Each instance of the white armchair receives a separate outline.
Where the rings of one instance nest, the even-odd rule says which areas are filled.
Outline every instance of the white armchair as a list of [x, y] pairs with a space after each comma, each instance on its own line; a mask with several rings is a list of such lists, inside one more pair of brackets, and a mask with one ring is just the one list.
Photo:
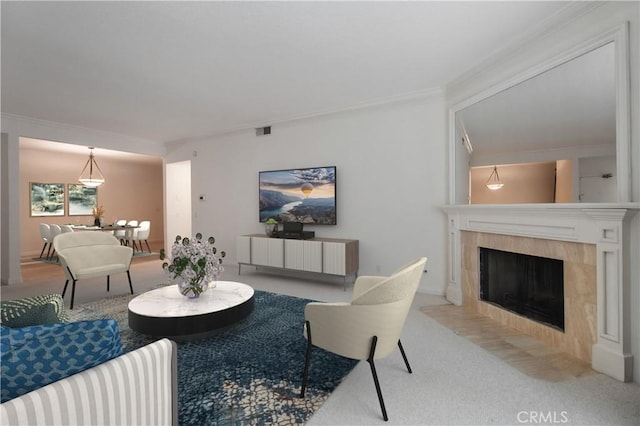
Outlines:
[[112, 235], [98, 231], [81, 231], [83, 232], [63, 233], [55, 237], [53, 244], [66, 275], [66, 281], [62, 294], [64, 298], [69, 281], [73, 281], [70, 308], [73, 309], [76, 282], [81, 279], [103, 276], [107, 276], [107, 291], [110, 291], [110, 275], [126, 272], [131, 293], [134, 294], [129, 270], [133, 254], [132, 248], [121, 245], [117, 238]]
[[305, 335], [308, 340], [301, 392], [301, 397], [304, 397], [309, 370], [312, 346], [316, 346], [345, 357], [358, 360], [366, 360], [370, 365], [384, 420], [388, 418], [375, 367], [374, 360], [386, 357], [398, 346], [408, 371], [412, 372], [400, 340], [403, 327], [421, 278], [427, 258], [420, 258], [404, 266], [388, 277], [368, 276], [359, 276], [355, 283], [351, 303], [330, 303], [312, 302], [305, 306]]

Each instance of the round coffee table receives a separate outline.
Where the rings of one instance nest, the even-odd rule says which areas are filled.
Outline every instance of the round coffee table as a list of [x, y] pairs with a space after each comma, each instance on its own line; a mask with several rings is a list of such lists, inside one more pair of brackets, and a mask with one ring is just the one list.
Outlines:
[[254, 290], [248, 285], [242, 283], [227, 281], [218, 281], [215, 288], [209, 289], [197, 299], [190, 299], [180, 294], [177, 285], [166, 286], [146, 292], [132, 299], [128, 305], [128, 322], [131, 329], [150, 336], [159, 337], [167, 337], [177, 340], [189, 340], [205, 337], [248, 316], [252, 312], [254, 305]]

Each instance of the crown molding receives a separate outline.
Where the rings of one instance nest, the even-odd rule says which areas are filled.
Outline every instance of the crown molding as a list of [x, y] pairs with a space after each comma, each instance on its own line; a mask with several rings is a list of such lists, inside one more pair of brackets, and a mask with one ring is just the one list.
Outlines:
[[196, 137], [165, 142], [165, 147], [170, 147], [191, 142], [196, 142], [242, 132], [250, 131], [252, 132], [257, 128], [268, 126], [280, 125], [293, 122], [340, 114], [401, 103], [424, 100], [432, 97], [445, 95], [442, 87], [437, 87], [413, 92], [381, 98], [372, 99], [358, 103], [324, 110], [320, 110], [308, 113], [286, 117], [280, 117], [265, 121], [245, 123], [237, 126], [231, 127], [223, 131]]

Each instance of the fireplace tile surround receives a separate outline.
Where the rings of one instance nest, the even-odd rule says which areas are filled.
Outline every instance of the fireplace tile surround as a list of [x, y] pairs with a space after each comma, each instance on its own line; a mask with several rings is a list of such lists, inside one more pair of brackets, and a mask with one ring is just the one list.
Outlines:
[[[461, 231], [462, 266], [462, 294], [464, 307], [539, 339], [562, 351], [590, 363], [592, 356], [591, 346], [596, 343], [596, 254], [595, 245], [542, 239], [466, 231]], [[508, 311], [489, 303], [479, 300], [478, 259], [478, 247], [485, 247], [499, 250], [564, 260], [565, 328], [564, 332]]]
[[[622, 381], [632, 380], [633, 359], [630, 349], [630, 305], [623, 302], [629, 293], [629, 219], [640, 210], [640, 203], [616, 203], [612, 204], [569, 204], [471, 205], [446, 206], [442, 209], [448, 214], [449, 240], [449, 281], [446, 298], [453, 303], [537, 338], [568, 354], [590, 363], [594, 369]], [[478, 250], [480, 246], [489, 248], [564, 260], [565, 332], [555, 329], [479, 300], [479, 265]]]

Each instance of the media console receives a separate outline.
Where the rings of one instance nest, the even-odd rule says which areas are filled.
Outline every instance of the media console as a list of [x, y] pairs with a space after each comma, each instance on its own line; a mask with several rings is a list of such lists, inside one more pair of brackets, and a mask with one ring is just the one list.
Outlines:
[[345, 279], [350, 276], [357, 277], [359, 265], [359, 240], [326, 238], [296, 239], [271, 238], [261, 234], [237, 236], [237, 251], [238, 271], [240, 275], [242, 265], [261, 266], [283, 270], [308, 272], [341, 277]]

